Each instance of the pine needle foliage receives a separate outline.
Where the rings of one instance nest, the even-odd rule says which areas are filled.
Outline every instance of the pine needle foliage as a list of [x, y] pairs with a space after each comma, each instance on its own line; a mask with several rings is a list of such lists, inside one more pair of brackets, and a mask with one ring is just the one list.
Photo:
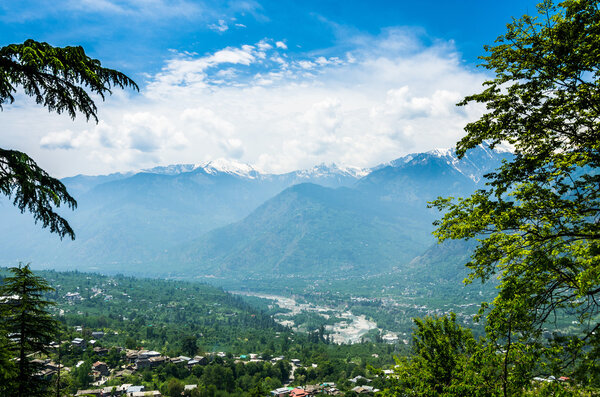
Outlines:
[[5, 351], [10, 353], [16, 357], [16, 375], [13, 381], [14, 389], [11, 394], [17, 397], [34, 396], [42, 395], [47, 386], [36, 374], [41, 368], [31, 357], [35, 354], [48, 354], [50, 344], [56, 336], [58, 325], [48, 312], [48, 307], [54, 303], [44, 299], [44, 294], [54, 291], [44, 279], [33, 274], [28, 265], [24, 266], [20, 265], [9, 269], [12, 275], [4, 279], [0, 289], [0, 294], [3, 298], [3, 303], [0, 307], [1, 312], [0, 327], [7, 341]]
[[[51, 112], [66, 113], [74, 119], [79, 112], [88, 120], [98, 121], [97, 107], [91, 95], [97, 95], [104, 101], [106, 94], [111, 94], [114, 87], [121, 88], [129, 87], [139, 90], [135, 82], [119, 71], [102, 67], [101, 62], [88, 56], [81, 46], [53, 47], [47, 43], [28, 40], [21, 44], [13, 44], [0, 48], [0, 110], [7, 103], [14, 103], [16, 91], [20, 88], [27, 95], [33, 97], [37, 103], [45, 107]], [[61, 239], [66, 236], [75, 239], [75, 233], [66, 220], [54, 210], [62, 204], [72, 209], [76, 208], [77, 202], [67, 191], [66, 187], [57, 179], [53, 178], [41, 168], [26, 153], [0, 148], [0, 193], [9, 197], [21, 212], [31, 212], [35, 220], [59, 235]]]

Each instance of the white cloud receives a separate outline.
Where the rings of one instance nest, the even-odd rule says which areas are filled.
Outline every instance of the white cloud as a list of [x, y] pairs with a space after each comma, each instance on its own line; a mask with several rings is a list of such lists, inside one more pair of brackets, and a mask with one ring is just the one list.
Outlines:
[[284, 44], [286, 43], [282, 41], [278, 41], [275, 43], [277, 48], [284, 49], [284, 50], [288, 48], [286, 44]]
[[240, 159], [244, 153], [244, 149], [242, 141], [238, 139], [234, 138], [227, 138], [229, 139], [224, 139], [220, 142], [220, 146], [225, 152], [228, 158], [236, 159]]
[[316, 65], [316, 63], [311, 61], [306, 60], [302, 60], [298, 62], [298, 65], [303, 69], [311, 69], [315, 67]]
[[257, 45], [258, 48], [262, 51], [266, 51], [273, 48], [273, 46], [266, 41], [265, 40], [261, 40]]
[[208, 27], [209, 29], [222, 33], [228, 30], [229, 28], [227, 24], [224, 19], [219, 19], [218, 22], [218, 24], [209, 24]]
[[[472, 106], [457, 108], [454, 104], [467, 94], [479, 91], [485, 76], [465, 68], [451, 44], [441, 43], [428, 47], [419, 44], [417, 39], [406, 31], [389, 30], [379, 37], [357, 38], [354, 49], [348, 52], [298, 56], [279, 52], [283, 47], [271, 39], [238, 47], [227, 47], [209, 54], [177, 54], [167, 61], [161, 72], [153, 76], [140, 95], [131, 94], [110, 98], [100, 109], [101, 122], [97, 125], [73, 124], [65, 118], [42, 127], [35, 121], [19, 120], [20, 125], [37, 137], [34, 153], [49, 161], [49, 169], [55, 168], [58, 174], [97, 173], [175, 163], [198, 163], [221, 157], [236, 158], [270, 172], [284, 172], [324, 162], [361, 166], [372, 166], [411, 152], [451, 146], [464, 134], [463, 126], [481, 114], [482, 109]], [[72, 169], [59, 163], [54, 150], [68, 150]]]

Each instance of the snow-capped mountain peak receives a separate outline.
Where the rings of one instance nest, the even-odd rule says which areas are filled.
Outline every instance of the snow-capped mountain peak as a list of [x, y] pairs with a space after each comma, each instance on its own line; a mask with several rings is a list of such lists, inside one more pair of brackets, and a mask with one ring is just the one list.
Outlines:
[[322, 163], [311, 168], [302, 170], [296, 171], [297, 175], [303, 177], [319, 177], [335, 175], [339, 175], [351, 177], [355, 178], [359, 178], [364, 176], [368, 174], [371, 170], [350, 166], [345, 166], [341, 167], [334, 163], [326, 164], [327, 163]]
[[214, 160], [196, 168], [202, 168], [207, 174], [225, 173], [247, 178], [254, 179], [260, 174], [255, 168], [248, 164], [233, 160], [224, 159], [223, 157], [218, 159]]
[[377, 166], [372, 169], [374, 171], [388, 166], [395, 167], [406, 167], [415, 166], [419, 164], [426, 164], [433, 158], [444, 162], [455, 170], [477, 183], [481, 180], [483, 175], [496, 169], [501, 163], [502, 159], [510, 157], [513, 152], [509, 146], [505, 145], [497, 145], [492, 150], [488, 143], [483, 143], [466, 152], [464, 157], [459, 159], [454, 148], [438, 148], [422, 153], [413, 153], [397, 159]]

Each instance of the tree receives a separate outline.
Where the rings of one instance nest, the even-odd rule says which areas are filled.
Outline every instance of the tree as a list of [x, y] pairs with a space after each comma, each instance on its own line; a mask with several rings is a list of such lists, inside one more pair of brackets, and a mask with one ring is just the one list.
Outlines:
[[179, 380], [175, 378], [171, 378], [168, 383], [166, 388], [167, 392], [166, 394], [171, 397], [176, 397], [181, 396], [184, 390], [184, 386]]
[[[466, 282], [499, 277], [499, 292], [491, 304], [483, 303], [480, 315], [487, 315], [487, 335], [504, 354], [504, 395], [509, 394], [509, 373], [513, 379], [529, 379], [536, 375], [575, 375], [582, 384], [598, 381], [597, 353], [600, 348], [600, 300], [600, 138], [600, 13], [597, 0], [566, 0], [557, 5], [547, 0], [538, 5], [538, 16], [524, 16], [507, 25], [507, 33], [498, 38], [494, 46], [487, 46], [482, 66], [496, 74], [486, 83], [483, 92], [466, 97], [460, 104], [477, 103], [486, 104], [487, 111], [481, 118], [465, 127], [467, 134], [456, 146], [460, 157], [469, 149], [487, 141], [492, 148], [504, 142], [513, 145], [515, 156], [488, 176], [487, 188], [463, 199], [441, 198], [432, 203], [445, 213], [436, 230], [437, 239], [478, 239], [478, 244], [467, 266], [472, 270]], [[578, 323], [577, 329], [566, 337], [543, 338], [544, 330], [561, 330], [561, 320], [566, 317]], [[518, 358], [542, 355], [542, 364], [534, 366]]]
[[[100, 61], [88, 57], [81, 46], [60, 48], [28, 39], [22, 44], [13, 44], [0, 48], [0, 110], [3, 104], [14, 102], [17, 87], [21, 87], [25, 94], [34, 97], [36, 102], [59, 114], [65, 112], [73, 119], [79, 113], [83, 114], [88, 121], [92, 117], [97, 123], [97, 107], [87, 91], [99, 95], [104, 101], [106, 93], [110, 94], [113, 87], [124, 88], [128, 86], [138, 89], [134, 81], [118, 71], [102, 67]], [[55, 212], [55, 208], [64, 203], [70, 208], [75, 208], [77, 204], [75, 199], [68, 193], [64, 185], [41, 168], [26, 153], [0, 148], [0, 193], [9, 197], [22, 212], [28, 211], [32, 213], [36, 222], [40, 222], [61, 237], [68, 236], [74, 239], [75, 233], [66, 220]]]
[[499, 373], [496, 353], [490, 350], [484, 341], [477, 341], [470, 330], [462, 327], [456, 323], [456, 315], [452, 312], [449, 316], [437, 317], [429, 317], [414, 320], [416, 327], [413, 332], [413, 356], [397, 359], [397, 364], [394, 370], [394, 375], [387, 379], [391, 385], [384, 390], [383, 396], [412, 395], [443, 395], [466, 396], [497, 395]]
[[192, 357], [195, 356], [198, 350], [197, 341], [197, 337], [193, 335], [188, 335], [183, 338], [182, 343], [182, 351]]
[[[16, 376], [16, 369], [9, 350], [8, 349], [8, 345], [9, 341], [5, 334], [0, 331], [0, 396], [9, 395], [14, 388], [14, 380]], [[0, 314], [2, 314], [1, 310]]]
[[12, 276], [5, 278], [0, 290], [0, 295], [4, 297], [5, 301], [1, 309], [0, 327], [8, 339], [8, 345], [6, 351], [13, 353], [17, 358], [15, 388], [10, 394], [19, 397], [40, 395], [47, 385], [39, 379], [35, 378], [35, 373], [40, 370], [39, 365], [32, 361], [30, 354], [35, 353], [49, 354], [48, 346], [55, 336], [58, 328], [56, 321], [50, 316], [47, 309], [52, 303], [43, 298], [43, 294], [53, 290], [43, 278], [34, 275], [28, 265], [10, 268]]

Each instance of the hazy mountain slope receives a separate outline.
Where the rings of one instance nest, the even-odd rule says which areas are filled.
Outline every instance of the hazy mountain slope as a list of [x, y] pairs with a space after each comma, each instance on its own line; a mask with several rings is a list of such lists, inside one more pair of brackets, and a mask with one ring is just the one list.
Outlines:
[[[172, 264], [172, 269], [183, 268], [187, 274], [209, 274], [221, 277], [235, 278], [253, 276], [305, 275], [337, 276], [381, 273], [396, 267], [408, 267], [412, 259], [422, 254], [433, 243], [432, 222], [441, 215], [436, 210], [427, 208], [427, 202], [441, 196], [464, 196], [483, 186], [482, 175], [497, 167], [509, 154], [492, 151], [483, 145], [471, 151], [464, 159], [458, 160], [454, 151], [435, 151], [407, 156], [375, 170], [361, 179], [350, 189], [329, 189], [313, 185], [299, 185], [286, 190], [257, 209], [244, 220], [210, 232], [194, 241], [171, 250], [161, 257], [162, 262]], [[431, 252], [439, 252], [434, 261], [441, 263], [445, 260], [439, 253], [440, 247], [434, 247]], [[433, 261], [432, 253], [423, 256]]]
[[78, 208], [73, 212], [68, 210], [62, 211], [75, 230], [77, 237], [75, 241], [62, 241], [33, 223], [29, 214], [20, 214], [8, 200], [0, 200], [0, 217], [6, 221], [0, 224], [0, 237], [6, 244], [0, 252], [0, 263], [10, 265], [19, 261], [59, 268], [86, 268], [95, 270], [105, 268], [134, 268], [152, 259], [169, 247], [197, 237], [209, 230], [240, 220], [265, 201], [295, 183], [314, 180], [334, 187], [354, 184], [363, 170], [347, 170], [334, 166], [321, 165], [312, 169], [280, 175], [260, 174], [250, 166], [232, 162], [218, 161], [201, 166], [179, 165], [157, 168], [137, 174], [114, 174], [103, 176], [80, 176], [65, 178], [64, 182], [78, 201]]
[[186, 264], [182, 267], [189, 273], [208, 272], [216, 275], [228, 277], [239, 275], [275, 275], [306, 274], [339, 276], [382, 272], [394, 266], [408, 261], [427, 247], [431, 240], [426, 223], [415, 219], [397, 208], [371, 205], [371, 199], [358, 191], [346, 188], [332, 189], [312, 184], [301, 184], [287, 189], [261, 206], [244, 220], [210, 232], [196, 241], [176, 248], [176, 252], [163, 256], [163, 261]]

